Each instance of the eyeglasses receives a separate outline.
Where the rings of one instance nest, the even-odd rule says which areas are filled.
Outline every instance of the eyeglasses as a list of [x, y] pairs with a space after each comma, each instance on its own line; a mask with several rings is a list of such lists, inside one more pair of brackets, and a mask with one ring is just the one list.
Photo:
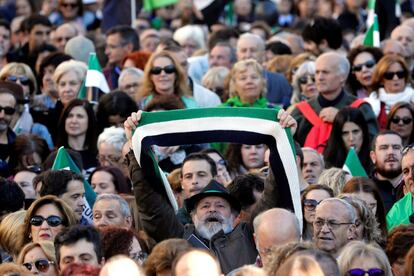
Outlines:
[[67, 42], [68, 41], [73, 37], [57, 37], [54, 39], [58, 42], [66, 41]]
[[4, 109], [4, 113], [7, 115], [12, 115], [14, 114], [16, 110], [15, 108], [6, 106], [7, 107], [0, 106], [0, 114]]
[[313, 75], [305, 75], [301, 77], [298, 80], [300, 84], [307, 84], [309, 80], [313, 83], [315, 83], [315, 76]]
[[313, 226], [316, 228], [320, 229], [326, 224], [327, 226], [331, 231], [337, 229], [341, 226], [344, 225], [348, 225], [355, 224], [352, 222], [338, 222], [331, 220], [326, 220], [318, 219], [314, 221]]
[[356, 269], [350, 269], [347, 273], [346, 275], [349, 276], [363, 276], [367, 274], [370, 276], [381, 276], [385, 275], [385, 274], [384, 270], [377, 268], [372, 268], [366, 271], [362, 269], [358, 268], [354, 268]]
[[304, 202], [304, 208], [309, 211], [314, 211], [316, 207], [321, 201], [319, 201], [312, 199], [305, 199]]
[[36, 215], [38, 216], [34, 216], [30, 219], [29, 223], [34, 226], [41, 226], [44, 220], [45, 221], [46, 219], [47, 224], [52, 227], [56, 227], [62, 224], [63, 222], [62, 218], [59, 217], [54, 215], [50, 216], [46, 218]]
[[384, 79], [388, 80], [392, 80], [394, 77], [396, 75], [398, 79], [401, 79], [406, 77], [406, 71], [402, 70], [401, 71], [391, 72], [385, 72], [383, 76], [384, 78]]
[[108, 156], [102, 155], [97, 155], [97, 159], [101, 165], [103, 163], [106, 161], [112, 164], [114, 164], [118, 163], [121, 159], [123, 157], [119, 156], [115, 156], [109, 155]]
[[46, 259], [39, 259], [33, 262], [23, 263], [23, 267], [24, 266], [30, 271], [32, 270], [33, 266], [34, 265], [38, 271], [43, 273], [47, 272], [50, 266], [56, 264], [52, 261], [50, 261]]
[[62, 3], [61, 6], [65, 8], [68, 8], [69, 7], [73, 9], [79, 6], [75, 3]]
[[128, 84], [123, 87], [124, 90], [136, 89], [136, 88], [140, 86], [141, 85], [137, 82], [133, 82], [133, 83]]
[[364, 63], [356, 65], [353, 66], [352, 69], [353, 72], [358, 72], [362, 70], [364, 66], [367, 68], [373, 68], [376, 64], [377, 63], [373, 60], [369, 60]]
[[410, 144], [404, 147], [401, 152], [402, 152], [402, 156], [406, 155], [407, 154], [409, 150], [414, 149], [414, 143], [413, 143], [411, 144]]
[[397, 116], [396, 116], [391, 119], [391, 122], [395, 124], [399, 124], [401, 120], [404, 125], [410, 124], [413, 120], [412, 118], [408, 117], [403, 117], [401, 118]]
[[24, 85], [29, 85], [30, 81], [30, 79], [28, 77], [24, 76], [19, 77], [17, 76], [11, 75], [6, 78], [9, 81], [15, 82], [20, 81], [21, 84]]
[[175, 66], [171, 64], [164, 67], [153, 67], [150, 71], [151, 74], [155, 75], [159, 75], [163, 71], [167, 74], [171, 74], [176, 72], [176, 70]]
[[148, 254], [142, 251], [138, 251], [140, 252], [130, 254], [130, 258], [136, 261], [139, 261], [144, 262], [148, 255], [146, 255]]

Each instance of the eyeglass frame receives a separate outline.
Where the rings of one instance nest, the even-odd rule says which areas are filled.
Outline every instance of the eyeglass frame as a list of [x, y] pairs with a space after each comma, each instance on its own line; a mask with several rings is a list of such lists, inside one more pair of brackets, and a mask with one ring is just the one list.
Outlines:
[[[331, 232], [332, 231], [338, 229], [340, 226], [345, 225], [355, 225], [355, 222], [336, 222], [335, 220], [323, 219], [315, 219], [313, 223], [313, 227], [316, 229], [322, 229], [325, 224]], [[323, 224], [319, 226], [316, 224], [320, 222], [323, 221]]]
[[122, 158], [122, 156], [116, 157], [109, 155], [107, 156], [98, 154], [96, 157], [99, 163], [102, 164], [101, 160], [103, 161], [107, 161], [111, 164], [118, 164], [119, 162]]

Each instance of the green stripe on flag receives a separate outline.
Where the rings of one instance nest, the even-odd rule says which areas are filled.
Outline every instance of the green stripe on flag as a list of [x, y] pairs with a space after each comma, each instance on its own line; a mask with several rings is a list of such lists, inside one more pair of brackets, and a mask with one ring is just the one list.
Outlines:
[[151, 10], [166, 6], [174, 4], [178, 3], [177, 2], [177, 0], [144, 0], [144, 9], [147, 11], [151, 11]]
[[361, 163], [357, 154], [354, 148], [350, 148], [346, 159], [343, 168], [343, 170], [347, 171], [352, 176], [360, 176], [367, 177], [367, 174]]

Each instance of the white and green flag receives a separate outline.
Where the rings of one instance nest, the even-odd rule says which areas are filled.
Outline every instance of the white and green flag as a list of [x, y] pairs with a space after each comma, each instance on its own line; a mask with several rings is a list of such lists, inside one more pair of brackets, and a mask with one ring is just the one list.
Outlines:
[[90, 53], [88, 64], [88, 68], [85, 81], [85, 86], [88, 87], [94, 87], [98, 88], [103, 92], [108, 93], [110, 90], [105, 77], [102, 71], [102, 69], [97, 58], [96, 53]]
[[[83, 174], [80, 170], [76, 165], [64, 147], [63, 146], [58, 149], [58, 151], [51, 170], [69, 170], [78, 174]], [[89, 224], [92, 224], [92, 208], [96, 198], [96, 194], [89, 183], [84, 179], [85, 198], [86, 198], [82, 216]]]
[[357, 154], [354, 148], [352, 147], [351, 147], [348, 153], [343, 169], [347, 172], [352, 176], [362, 176], [367, 177], [367, 174], [361, 163]]
[[369, 0], [368, 3], [368, 16], [366, 24], [367, 26], [367, 30], [363, 41], [363, 45], [367, 46], [376, 47], [380, 47], [380, 38], [379, 27], [378, 18], [375, 12], [375, 10], [376, 0]]

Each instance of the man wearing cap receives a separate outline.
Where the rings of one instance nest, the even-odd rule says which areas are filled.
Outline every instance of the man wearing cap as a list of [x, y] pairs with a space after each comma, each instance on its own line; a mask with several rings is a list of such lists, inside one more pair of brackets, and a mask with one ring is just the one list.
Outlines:
[[[181, 224], [174, 211], [163, 196], [145, 175], [145, 171], [140, 168], [132, 150], [127, 155], [131, 179], [133, 183], [135, 195], [141, 217], [142, 225], [147, 233], [158, 242], [171, 238], [183, 238], [187, 240], [195, 247], [211, 250], [219, 259], [222, 270], [225, 274], [241, 266], [254, 263], [258, 254], [253, 237], [252, 223], [243, 222], [235, 223], [241, 208], [239, 202], [229, 193], [225, 187], [213, 179], [199, 192], [186, 199], [185, 204], [194, 224]], [[252, 213], [252, 219], [261, 211], [277, 206], [278, 194], [272, 172], [269, 174], [268, 182], [265, 188], [262, 199], [258, 203]], [[131, 114], [124, 124], [127, 137], [131, 139], [133, 130], [139, 123], [141, 116], [141, 112]], [[282, 110], [278, 115], [282, 127], [289, 127], [296, 128], [296, 122]]]
[[9, 176], [11, 168], [8, 168], [7, 161], [11, 153], [11, 145], [15, 142], [16, 135], [10, 127], [11, 122], [16, 111], [17, 103], [19, 99], [23, 99], [23, 91], [20, 85], [10, 82], [0, 81], [0, 175], [4, 177]]

